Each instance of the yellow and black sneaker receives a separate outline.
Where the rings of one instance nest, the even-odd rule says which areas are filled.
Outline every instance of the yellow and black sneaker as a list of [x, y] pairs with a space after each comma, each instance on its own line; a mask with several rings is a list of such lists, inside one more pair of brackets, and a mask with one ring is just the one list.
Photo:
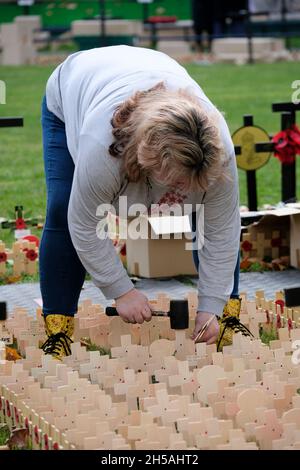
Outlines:
[[61, 314], [51, 314], [44, 317], [45, 323], [45, 330], [48, 338], [45, 342], [41, 347], [45, 354], [51, 354], [55, 359], [62, 360], [63, 357], [71, 355], [71, 344], [73, 343], [74, 323], [74, 318], [70, 316], [66, 316]]
[[224, 307], [222, 316], [219, 320], [220, 330], [219, 337], [217, 341], [217, 352], [222, 351], [223, 347], [227, 346], [232, 344], [233, 333], [240, 332], [245, 336], [253, 336], [249, 329], [241, 323], [239, 318], [240, 314], [241, 304], [241, 299], [232, 298], [228, 301]]

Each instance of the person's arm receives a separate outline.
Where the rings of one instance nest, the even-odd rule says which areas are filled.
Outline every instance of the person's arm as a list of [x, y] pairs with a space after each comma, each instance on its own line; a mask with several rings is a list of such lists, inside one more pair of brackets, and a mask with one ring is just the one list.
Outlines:
[[198, 312], [202, 312], [209, 313], [221, 316], [224, 306], [230, 295], [233, 287], [234, 271], [236, 265], [239, 247], [240, 231], [239, 194], [237, 171], [234, 150], [232, 149], [228, 169], [231, 180], [227, 180], [220, 182], [207, 191], [204, 201], [204, 246], [198, 251], [199, 261], [199, 274], [198, 289], [199, 297]]
[[68, 224], [72, 242], [83, 265], [92, 278], [95, 285], [100, 288], [107, 299], [115, 299], [130, 291], [134, 287], [116, 252], [112, 242], [109, 238], [101, 239], [97, 236], [96, 228], [102, 217], [96, 216], [98, 205], [103, 204], [109, 204], [114, 200], [121, 188], [121, 180], [118, 165], [112, 164], [111, 159], [107, 154], [106, 149], [100, 145], [89, 136], [84, 135], [80, 137], [78, 157], [75, 170], [68, 212]]

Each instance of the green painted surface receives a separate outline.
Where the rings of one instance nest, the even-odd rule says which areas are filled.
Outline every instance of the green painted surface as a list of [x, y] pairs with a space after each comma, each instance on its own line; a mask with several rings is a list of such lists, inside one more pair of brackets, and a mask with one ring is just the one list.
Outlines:
[[[42, 15], [43, 26], [69, 26], [72, 20], [93, 18], [99, 14], [99, 2], [87, 0], [75, 1], [67, 1], [53, 0], [55, 1], [34, 5], [29, 8], [29, 13], [33, 15]], [[143, 5], [140, 4], [133, 0], [129, 1], [121, 0], [106, 0], [106, 12], [107, 16], [112, 18], [133, 19], [143, 19]], [[149, 15], [174, 15], [181, 19], [187, 19], [191, 17], [190, 10], [190, 0], [164, 0], [160, 1], [156, 1], [149, 5]], [[9, 4], [0, 3], [0, 22], [9, 22], [13, 21], [14, 17], [23, 13], [23, 8], [13, 4]]]

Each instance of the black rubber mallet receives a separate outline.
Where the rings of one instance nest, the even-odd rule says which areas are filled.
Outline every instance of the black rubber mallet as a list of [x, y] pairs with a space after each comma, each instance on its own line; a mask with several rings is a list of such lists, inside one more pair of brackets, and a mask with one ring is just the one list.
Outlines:
[[284, 289], [285, 299], [285, 303], [286, 307], [293, 307], [300, 306], [300, 287], [295, 287], [293, 288], [288, 288]]
[[6, 302], [0, 302], [0, 321], [5, 321], [7, 318], [7, 307]]
[[[170, 300], [170, 308], [169, 312], [155, 311], [152, 310], [152, 316], [159, 316], [170, 317], [170, 328], [176, 330], [188, 329], [189, 325], [189, 317], [188, 300]], [[107, 307], [105, 312], [107, 316], [118, 316], [117, 308], [113, 307]]]

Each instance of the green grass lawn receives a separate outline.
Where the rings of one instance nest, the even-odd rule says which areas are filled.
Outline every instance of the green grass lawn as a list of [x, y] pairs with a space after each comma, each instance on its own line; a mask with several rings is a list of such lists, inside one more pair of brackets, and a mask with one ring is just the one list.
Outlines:
[[[54, 67], [31, 66], [17, 67], [1, 67], [0, 68], [0, 79], [5, 81], [7, 89], [7, 105], [0, 105], [0, 116], [24, 116], [24, 128], [0, 129], [0, 217], [12, 216], [14, 205], [21, 204], [34, 216], [44, 215], [46, 203], [43, 170], [40, 116], [40, 105], [47, 79]], [[299, 63], [278, 63], [276, 64], [258, 64], [251, 66], [215, 65], [207, 67], [192, 65], [187, 66], [188, 71], [201, 86], [212, 101], [224, 112], [232, 132], [241, 126], [243, 114], [254, 114], [255, 123], [263, 127], [270, 133], [276, 133], [280, 127], [280, 116], [271, 112], [271, 103], [278, 101], [290, 101], [292, 92], [291, 83], [300, 78]], [[263, 169], [258, 171], [259, 204], [280, 202], [280, 166], [277, 160], [272, 157], [272, 161]], [[241, 203], [247, 203], [245, 180], [245, 175], [240, 172], [240, 183]], [[13, 239], [8, 230], [1, 230], [0, 238], [9, 243]], [[300, 173], [298, 161], [298, 182], [300, 182]]]

